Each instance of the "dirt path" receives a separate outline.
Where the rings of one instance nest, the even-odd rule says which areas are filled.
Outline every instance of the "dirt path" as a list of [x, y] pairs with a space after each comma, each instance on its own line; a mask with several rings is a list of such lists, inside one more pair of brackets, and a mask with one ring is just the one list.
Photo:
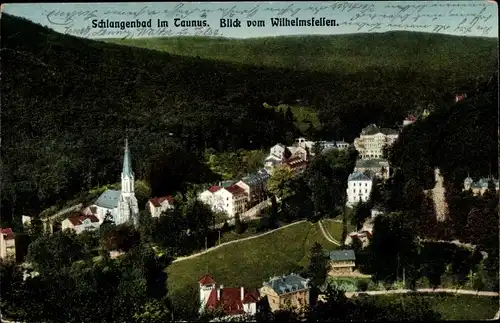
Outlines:
[[[499, 296], [499, 292], [491, 292], [470, 290], [442, 289], [417, 289], [416, 292], [427, 293], [440, 293], [445, 292], [443, 293], [465, 294], [481, 296], [489, 296], [493, 297], [495, 296]], [[373, 291], [359, 292], [346, 292], [345, 295], [349, 298], [356, 296], [360, 294], [377, 295], [392, 294], [400, 294], [414, 292], [414, 291], [406, 289], [402, 289], [398, 290]]]
[[321, 221], [322, 220], [318, 221], [318, 224], [322, 233], [326, 240], [340, 247], [341, 243], [332, 237], [330, 233], [325, 230]]
[[208, 253], [223, 246], [235, 243], [253, 239], [261, 237], [272, 233], [279, 230], [295, 225], [301, 223], [306, 222], [306, 220], [302, 220], [302, 221], [295, 222], [291, 224], [286, 225], [261, 234], [244, 238], [227, 242], [221, 244], [200, 252], [188, 256], [182, 257], [180, 257], [172, 261], [172, 263], [194, 258], [206, 253]]

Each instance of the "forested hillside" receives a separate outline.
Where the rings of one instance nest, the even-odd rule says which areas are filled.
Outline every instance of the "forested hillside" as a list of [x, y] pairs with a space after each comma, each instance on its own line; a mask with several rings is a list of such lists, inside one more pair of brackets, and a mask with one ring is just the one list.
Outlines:
[[[496, 58], [497, 39], [454, 36], [441, 34], [398, 31], [381, 33], [366, 33], [339, 35], [284, 36], [246, 39], [234, 39], [211, 37], [185, 37], [106, 39], [107, 42], [153, 49], [179, 55], [248, 64], [259, 66], [277, 67], [310, 71], [323, 71], [349, 73], [368, 71], [374, 68], [380, 68], [398, 70], [417, 67], [422, 71], [431, 72], [435, 70], [447, 71], [454, 76], [464, 77], [488, 71]], [[476, 60], [474, 65], [463, 63]], [[482, 57], [481, 61], [476, 59]]]
[[[171, 190], [180, 188], [180, 182], [213, 180], [213, 175], [200, 161], [202, 152], [209, 147], [222, 151], [266, 147], [297, 134], [293, 124], [275, 111], [263, 107], [264, 102], [274, 105], [281, 103], [293, 104], [297, 102], [317, 109], [323, 126], [323, 136], [352, 140], [367, 123], [376, 122], [383, 126], [393, 126], [418, 104], [433, 103], [438, 105], [451, 99], [454, 92], [460, 86], [471, 85], [496, 70], [496, 61], [489, 62], [488, 56], [497, 52], [486, 41], [477, 40], [479, 49], [464, 56], [454, 71], [447, 65], [429, 70], [414, 63], [397, 70], [390, 60], [374, 69], [350, 72], [316, 71], [298, 71], [279, 67], [255, 66], [209, 60], [126, 46], [122, 46], [64, 35], [23, 19], [3, 14], [1, 22], [2, 88], [1, 92], [2, 144], [2, 218], [8, 218], [12, 214], [35, 215], [44, 208], [95, 186], [116, 182], [119, 177], [123, 140], [128, 135], [136, 178], [161, 178]], [[176, 177], [157, 176], [157, 171], [166, 169]], [[469, 64], [480, 60], [487, 65]]]

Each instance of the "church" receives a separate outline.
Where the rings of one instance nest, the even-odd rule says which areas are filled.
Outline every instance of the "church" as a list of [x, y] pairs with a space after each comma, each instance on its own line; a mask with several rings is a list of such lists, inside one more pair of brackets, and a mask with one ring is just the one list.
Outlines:
[[107, 190], [100, 195], [91, 209], [96, 210], [92, 213], [96, 214], [99, 220], [100, 224], [104, 221], [105, 217], [108, 212], [110, 213], [115, 224], [119, 225], [129, 221], [137, 226], [139, 212], [138, 203], [134, 191], [134, 175], [132, 171], [129, 148], [128, 145], [128, 141], [126, 138], [125, 143], [125, 148], [123, 162], [123, 167], [121, 175], [121, 190]]

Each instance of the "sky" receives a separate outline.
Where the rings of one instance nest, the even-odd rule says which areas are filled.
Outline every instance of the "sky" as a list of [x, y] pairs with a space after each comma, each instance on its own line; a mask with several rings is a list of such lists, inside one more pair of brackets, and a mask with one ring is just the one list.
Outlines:
[[[311, 2], [214, 2], [118, 3], [88, 3], [6, 4], [2, 5], [2, 12], [26, 18], [32, 21], [49, 27], [59, 32], [90, 38], [113, 38], [152, 37], [182, 35], [219, 36], [234, 38], [243, 38], [309, 34], [344, 34], [366, 32], [383, 32], [395, 30], [434, 32], [456, 35], [494, 37], [498, 38], [498, 8], [496, 2], [484, 0], [475, 1], [385, 1], [339, 2], [335, 1]], [[327, 27], [273, 27], [270, 22], [270, 18], [297, 18], [302, 19], [318, 18], [334, 19], [339, 26]], [[92, 28], [92, 20], [102, 20], [117, 21], [152, 20], [152, 28], [128, 28], [122, 29]], [[189, 20], [199, 20], [206, 19], [209, 26], [196, 28], [179, 27], [173, 26], [174, 18]], [[220, 21], [222, 19], [239, 19], [243, 25], [239, 28], [221, 28]], [[246, 27], [247, 21], [264, 20], [265, 27]], [[169, 27], [157, 27], [157, 19], [169, 22]]]

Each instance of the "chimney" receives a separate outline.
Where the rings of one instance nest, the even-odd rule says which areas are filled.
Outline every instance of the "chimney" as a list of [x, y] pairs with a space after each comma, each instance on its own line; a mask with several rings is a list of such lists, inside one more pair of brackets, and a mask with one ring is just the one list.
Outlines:
[[225, 287], [221, 284], [219, 288], [217, 290], [217, 301], [221, 300], [220, 299], [221, 293], [221, 290]]
[[241, 301], [243, 301], [244, 297], [244, 287], [241, 287]]

